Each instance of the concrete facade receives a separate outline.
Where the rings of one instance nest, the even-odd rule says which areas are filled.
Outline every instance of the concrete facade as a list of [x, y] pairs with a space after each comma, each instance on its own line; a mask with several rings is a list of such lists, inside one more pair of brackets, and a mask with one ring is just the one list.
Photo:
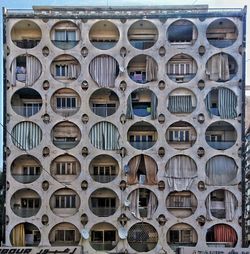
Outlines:
[[[6, 99], [6, 127], [11, 136], [6, 132], [6, 177], [7, 181], [6, 202], [6, 246], [20, 246], [14, 235], [25, 231], [25, 244], [44, 246], [84, 246], [84, 253], [108, 252], [113, 253], [172, 253], [175, 248], [183, 245], [194, 246], [201, 250], [204, 246], [221, 247], [242, 247], [242, 228], [240, 223], [242, 212], [242, 194], [239, 187], [242, 180], [240, 150], [242, 143], [242, 126], [244, 122], [242, 90], [244, 90], [244, 68], [242, 64], [244, 56], [244, 10], [207, 11], [206, 6], [198, 6], [193, 9], [147, 8], [140, 10], [116, 9], [78, 9], [35, 8], [33, 12], [25, 14], [9, 10], [5, 12], [6, 60]], [[228, 88], [237, 98], [234, 117], [223, 117], [208, 113], [205, 102], [207, 94], [215, 88]], [[109, 55], [117, 61], [115, 86], [98, 85], [89, 72], [91, 63], [98, 55]], [[234, 24], [229, 33], [237, 34], [232, 45], [225, 47], [215, 47], [208, 41], [206, 32], [211, 23], [219, 21]], [[213, 184], [206, 174], [206, 165], [209, 159], [219, 155], [225, 163], [234, 161], [232, 176], [227, 182]], [[237, 66], [227, 80], [218, 82], [209, 79], [207, 64], [210, 58], [216, 54], [229, 55], [229, 65]], [[101, 122], [109, 122], [116, 126], [119, 135], [117, 147], [99, 149], [96, 141], [98, 134], [91, 134], [92, 127]], [[133, 97], [134, 114], [131, 120], [127, 113], [130, 94], [137, 89], [147, 95], [150, 90], [157, 98], [156, 117], [152, 116], [153, 105], [146, 95], [143, 107], [146, 116], [135, 115], [135, 107], [140, 103]], [[132, 170], [131, 159], [139, 155], [147, 162], [146, 155], [156, 163], [157, 172], [150, 184], [147, 166], [141, 166], [146, 172], [136, 173], [137, 182], [131, 184], [127, 183]], [[179, 20], [191, 22], [194, 36], [190, 41], [169, 42], [170, 25]], [[185, 81], [188, 71], [173, 71], [167, 76], [168, 63], [176, 54], [185, 59], [183, 64], [189, 62], [184, 56], [192, 56], [192, 64], [195, 74], [189, 81]], [[193, 176], [172, 175], [167, 173], [169, 160], [176, 156], [191, 163], [195, 172]], [[58, 29], [65, 32], [74, 31], [76, 46], [64, 50], [52, 41], [53, 31]], [[191, 95], [192, 111], [170, 113], [170, 95], [179, 96]], [[127, 35], [130, 27], [139, 20], [137, 43], [141, 48], [140, 40], [155, 40], [154, 45], [146, 49], [138, 49], [131, 45]], [[149, 56], [157, 63], [156, 78], [142, 84], [145, 61]], [[213, 226], [223, 224], [235, 240], [214, 240]], [[91, 30], [98, 21], [104, 22], [93, 32], [98, 44], [117, 41], [112, 48], [104, 50], [96, 48], [91, 41]], [[211, 200], [215, 202], [214, 210], [223, 210], [221, 215], [208, 217], [208, 196], [219, 189], [223, 198], [212, 195]], [[22, 109], [27, 110], [34, 94], [31, 88], [40, 94], [33, 99], [32, 113], [20, 113], [16, 97], [24, 97]], [[14, 44], [13, 37], [17, 40], [41, 40], [34, 48], [23, 48]], [[191, 203], [187, 205], [168, 203], [167, 198], [171, 193], [183, 201], [186, 194]], [[139, 205], [132, 211], [132, 192], [139, 188], [143, 191]], [[180, 133], [185, 125], [179, 121], [189, 123], [195, 129], [190, 137], [184, 140]], [[230, 202], [234, 212], [226, 219], [226, 209], [225, 190], [234, 195]], [[113, 95], [115, 103], [111, 100], [115, 113], [107, 113], [107, 100], [103, 94]], [[25, 73], [13, 71], [15, 59], [21, 55], [26, 56], [26, 67], [19, 58], [15, 63], [16, 67], [25, 67]], [[68, 62], [75, 67], [73, 76], [61, 74]], [[174, 181], [189, 179], [189, 184], [180, 188], [171, 188]], [[108, 167], [106, 175], [114, 175], [108, 180], [98, 177], [101, 169], [97, 166]], [[168, 127], [177, 122], [176, 139], [168, 135]], [[206, 134], [207, 127], [219, 121], [220, 125], [213, 129], [215, 138]], [[54, 99], [56, 91], [61, 97], [78, 98], [76, 107], [72, 100]], [[89, 99], [97, 89], [104, 89], [94, 103]], [[28, 23], [32, 29], [21, 37], [16, 36]], [[132, 144], [136, 145], [153, 143], [148, 149], [136, 149]], [[94, 114], [94, 107], [104, 107], [105, 113]], [[155, 207], [149, 208], [150, 198], [157, 199]], [[147, 216], [134, 214], [142, 209], [146, 209]], [[104, 32], [99, 39], [97, 33], [104, 23]], [[36, 173], [23, 173], [31, 168], [37, 166]], [[211, 144], [217, 147], [222, 142], [227, 148], [214, 149]], [[131, 63], [132, 58], [141, 55], [139, 62]], [[21, 21], [27, 22], [17, 27], [14, 35], [13, 28]], [[41, 65], [41, 69], [36, 60], [30, 60], [29, 55], [36, 57]], [[119, 31], [105, 30], [105, 21], [107, 26]], [[65, 163], [60, 165], [53, 166], [56, 160]], [[34, 23], [40, 28], [41, 34], [33, 27]], [[56, 124], [64, 122], [60, 127], [55, 129]], [[16, 126], [22, 122], [31, 122], [37, 125], [26, 123]], [[25, 226], [14, 229], [19, 223]], [[150, 217], [148, 209], [154, 209]], [[39, 73], [32, 76], [29, 71]], [[151, 190], [155, 198], [149, 192], [142, 189]], [[81, 237], [82, 232], [90, 236]], [[72, 106], [59, 106], [63, 103]], [[144, 24], [146, 32], [142, 32]], [[33, 68], [28, 67], [30, 61]], [[69, 235], [74, 233], [74, 239]], [[150, 123], [154, 128], [148, 127]]]

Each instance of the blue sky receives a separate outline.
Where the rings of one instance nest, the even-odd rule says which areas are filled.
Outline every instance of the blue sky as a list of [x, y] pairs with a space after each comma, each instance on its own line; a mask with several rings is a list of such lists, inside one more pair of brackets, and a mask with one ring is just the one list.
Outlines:
[[[63, 5], [68, 6], [72, 5], [79, 6], [120, 6], [156, 5], [166, 5], [177, 4], [172, 0], [143, 0], [140, 5], [136, 0], [86, 0], [82, 1], [78, 0], [26, 0], [22, 1], [18, 0], [0, 0], [0, 7], [3, 7], [17, 9], [29, 9], [36, 5]], [[212, 8], [231, 8], [238, 7], [242, 8], [246, 5], [249, 0], [205, 0], [183, 0], [178, 2], [182, 5], [201, 4], [208, 4]], [[250, 59], [249, 46], [247, 48], [247, 79], [246, 84], [250, 86]], [[2, 130], [0, 126], [0, 169], [2, 164]], [[2, 91], [3, 87], [2, 80], [2, 68], [0, 68], [0, 96], [2, 96]], [[247, 46], [250, 45], [250, 25], [248, 26], [247, 33]], [[0, 101], [0, 120], [2, 124], [3, 113], [1, 109], [2, 109], [2, 98]], [[3, 48], [0, 42], [0, 66], [2, 66], [2, 54]], [[2, 43], [2, 22], [0, 22], [0, 39]], [[247, 24], [250, 24], [250, 20], [250, 15], [248, 15]], [[2, 21], [2, 12], [0, 18]]]

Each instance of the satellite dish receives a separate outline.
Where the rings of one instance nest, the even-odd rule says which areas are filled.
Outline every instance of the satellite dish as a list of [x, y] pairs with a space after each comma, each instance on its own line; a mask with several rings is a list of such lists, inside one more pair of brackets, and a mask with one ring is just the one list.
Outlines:
[[82, 235], [83, 239], [87, 240], [89, 237], [89, 231], [87, 229], [83, 229], [81, 232], [81, 237]]
[[128, 232], [126, 228], [122, 227], [118, 229], [118, 234], [121, 240], [122, 238], [123, 240], [127, 238], [128, 234]]
[[125, 207], [129, 207], [131, 202], [129, 200], [125, 200], [124, 203]]

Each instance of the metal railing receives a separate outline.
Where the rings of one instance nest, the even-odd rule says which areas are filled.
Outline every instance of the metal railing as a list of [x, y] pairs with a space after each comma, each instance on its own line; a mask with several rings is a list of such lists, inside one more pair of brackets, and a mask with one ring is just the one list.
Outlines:
[[91, 41], [91, 42], [96, 48], [104, 50], [109, 49], [115, 46], [117, 42], [113, 41], [115, 42], [107, 42], [95, 41]]
[[100, 251], [108, 251], [113, 249], [117, 244], [117, 242], [104, 242], [100, 243], [94, 242], [90, 242], [91, 245], [95, 250]]
[[32, 48], [36, 46], [37, 46], [40, 41], [41, 40], [35, 40], [29, 39], [31, 40], [13, 40], [13, 43], [17, 46], [21, 48], [25, 48], [27, 49]]
[[80, 141], [63, 141], [55, 140], [54, 139], [53, 144], [59, 148], [64, 149], [70, 149], [76, 146], [79, 142]]
[[79, 41], [78, 40], [74, 41], [66, 41], [52, 40], [53, 44], [57, 47], [64, 50], [70, 49], [74, 47], [78, 44]]
[[115, 213], [116, 209], [115, 207], [91, 207], [92, 212], [96, 215], [98, 216], [105, 217], [109, 216]]
[[155, 143], [155, 141], [132, 141], [134, 142], [129, 142], [133, 147], [139, 150], [145, 150], [151, 148]]
[[12, 174], [13, 178], [17, 181], [23, 183], [30, 183], [36, 180], [41, 175], [24, 175], [16, 174]]
[[151, 47], [155, 44], [155, 41], [143, 40], [144, 39], [140, 40], [130, 40], [130, 44], [134, 47], [138, 49], [142, 49], [141, 50], [150, 48]]
[[215, 149], [220, 150], [224, 150], [229, 148], [234, 145], [235, 141], [231, 141], [232, 140], [228, 141], [207, 141], [208, 144]]
[[96, 181], [102, 183], [107, 183], [115, 179], [116, 177], [116, 175], [91, 175], [92, 178]]
[[42, 105], [35, 104], [29, 107], [30, 106], [12, 106], [13, 109], [16, 113], [25, 117], [28, 117], [33, 115], [37, 113], [41, 109]]
[[111, 115], [115, 113], [116, 109], [116, 107], [96, 107], [92, 106], [91, 108], [94, 113], [99, 116], [106, 117]]
[[39, 211], [39, 208], [27, 208], [17, 207], [13, 207], [13, 212], [17, 215], [23, 218], [25, 218], [33, 216]]

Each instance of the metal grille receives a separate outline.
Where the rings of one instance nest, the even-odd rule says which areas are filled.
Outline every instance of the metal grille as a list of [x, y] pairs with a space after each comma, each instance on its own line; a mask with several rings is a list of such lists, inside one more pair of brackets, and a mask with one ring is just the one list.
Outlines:
[[151, 225], [147, 223], [137, 223], [131, 227], [128, 233], [128, 242], [130, 246], [130, 247], [139, 252], [146, 252], [151, 250], [154, 249], [157, 244], [158, 240], [158, 234], [155, 228]]

